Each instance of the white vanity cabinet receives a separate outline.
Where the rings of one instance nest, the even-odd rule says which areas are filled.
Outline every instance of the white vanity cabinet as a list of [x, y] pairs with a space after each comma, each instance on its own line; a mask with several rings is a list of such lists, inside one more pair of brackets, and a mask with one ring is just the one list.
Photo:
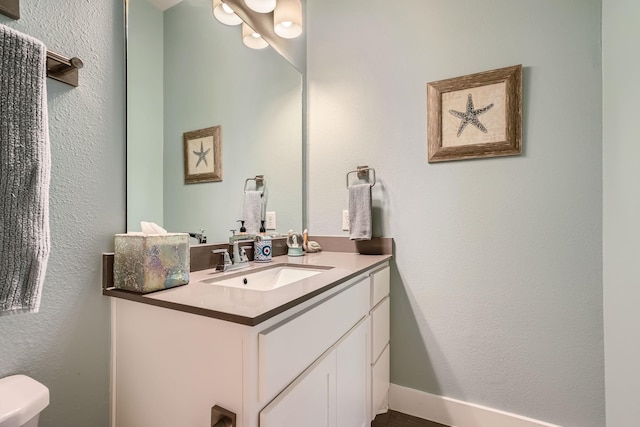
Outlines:
[[375, 413], [385, 410], [389, 385], [388, 348], [388, 322], [389, 266], [385, 262], [256, 325], [250, 326], [211, 317], [112, 297], [112, 427], [211, 427], [211, 407], [218, 405], [237, 414], [237, 426], [246, 427], [330, 426], [351, 427], [369, 426]]
[[331, 348], [260, 413], [260, 427], [304, 426], [314, 426], [361, 427], [368, 426], [377, 413], [387, 412], [388, 406], [389, 372], [389, 298], [390, 282], [389, 267], [385, 266], [370, 273], [363, 285], [369, 287], [370, 300], [367, 305], [366, 316], [345, 336]]

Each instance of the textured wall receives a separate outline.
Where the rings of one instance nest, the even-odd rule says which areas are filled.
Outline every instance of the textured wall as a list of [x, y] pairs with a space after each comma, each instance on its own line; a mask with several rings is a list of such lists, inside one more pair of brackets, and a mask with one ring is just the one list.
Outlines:
[[51, 80], [47, 81], [52, 165], [50, 196], [51, 254], [46, 275], [40, 313], [0, 317], [0, 377], [18, 373], [27, 374], [47, 385], [51, 393], [51, 404], [43, 414], [42, 425], [49, 427], [99, 427], [109, 425], [109, 301], [100, 294], [101, 252], [113, 249], [113, 234], [125, 229], [124, 184], [124, 119], [123, 6], [121, 1], [41, 0], [22, 0], [21, 5], [22, 19], [16, 22], [0, 15], [0, 22], [41, 39], [52, 50], [64, 55], [81, 57], [85, 64], [80, 76], [80, 86], [76, 89]]
[[[601, 59], [600, 36], [601, 1], [597, 0], [539, 1], [511, 0], [407, 0], [389, 5], [389, 1], [309, 0], [307, 14], [309, 112], [308, 183], [309, 230], [313, 234], [342, 234], [340, 216], [347, 203], [344, 175], [358, 165], [367, 164], [377, 169], [375, 232], [395, 238], [395, 266], [392, 277], [392, 382], [409, 387], [567, 426], [594, 427], [604, 425], [604, 398], [602, 302]], [[524, 65], [524, 155], [517, 157], [431, 164], [426, 163], [426, 82], [518, 64]]]
[[631, 421], [640, 419], [640, 407], [637, 403], [638, 390], [640, 386], [640, 336], [638, 303], [640, 296], [638, 269], [640, 230], [638, 219], [640, 215], [640, 129], [637, 124], [637, 101], [640, 97], [640, 85], [637, 80], [640, 73], [640, 58], [634, 52], [640, 39], [640, 4], [635, 0], [603, 0], [603, 58], [604, 214], [604, 298], [607, 424], [612, 427], [630, 425]]

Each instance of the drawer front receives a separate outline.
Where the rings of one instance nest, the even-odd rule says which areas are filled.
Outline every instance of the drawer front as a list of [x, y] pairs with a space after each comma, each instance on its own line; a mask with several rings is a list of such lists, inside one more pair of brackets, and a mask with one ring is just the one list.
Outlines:
[[361, 319], [368, 314], [370, 299], [369, 278], [365, 278], [356, 284], [305, 312], [273, 328], [258, 335], [259, 383], [259, 401], [265, 402], [273, 398], [357, 323]]
[[371, 280], [372, 286], [372, 302], [371, 307], [373, 307], [379, 303], [383, 298], [389, 295], [390, 289], [390, 269], [388, 266], [372, 274]]
[[381, 356], [373, 366], [372, 371], [372, 419], [378, 414], [386, 412], [388, 409], [388, 394], [390, 382], [390, 349], [387, 344]]
[[374, 362], [379, 358], [381, 353], [388, 343], [390, 339], [390, 300], [388, 296], [371, 312], [372, 322], [372, 353], [371, 357]]

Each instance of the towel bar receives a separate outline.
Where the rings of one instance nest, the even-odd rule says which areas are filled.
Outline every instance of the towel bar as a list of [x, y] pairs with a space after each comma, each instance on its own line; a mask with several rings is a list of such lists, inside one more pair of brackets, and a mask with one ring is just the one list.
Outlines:
[[249, 181], [255, 181], [256, 185], [256, 191], [259, 186], [263, 186], [262, 187], [261, 197], [262, 195], [263, 197], [266, 186], [266, 180], [264, 179], [264, 175], [257, 175], [253, 178], [247, 178], [245, 181], [244, 188], [244, 192], [248, 191], [247, 190], [247, 185]]
[[78, 87], [78, 70], [83, 67], [83, 63], [78, 57], [71, 58], [67, 58], [54, 52], [47, 51], [47, 77], [51, 78], [75, 87]]
[[366, 166], [358, 166], [356, 170], [351, 171], [346, 174], [346, 187], [349, 188], [349, 175], [353, 173], [357, 173], [357, 178], [362, 179], [369, 178], [371, 172], [373, 172], [373, 181], [369, 183], [371, 187], [375, 186], [376, 180], [375, 169], [370, 167]]
[[[83, 63], [78, 57], [67, 58], [54, 52], [47, 50], [46, 69], [47, 67], [47, 77], [51, 78], [72, 86], [78, 87], [78, 70], [83, 67]], [[0, 0], [0, 13], [15, 20], [20, 19], [20, 0]]]

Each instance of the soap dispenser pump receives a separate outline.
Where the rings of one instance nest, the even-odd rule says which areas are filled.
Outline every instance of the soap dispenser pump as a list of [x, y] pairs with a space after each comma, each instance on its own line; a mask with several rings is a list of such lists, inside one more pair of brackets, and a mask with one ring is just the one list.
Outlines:
[[237, 221], [241, 223], [240, 231], [239, 229], [239, 234], [242, 235], [246, 234], [247, 231], [244, 225], [245, 221], [243, 220], [239, 220]]

